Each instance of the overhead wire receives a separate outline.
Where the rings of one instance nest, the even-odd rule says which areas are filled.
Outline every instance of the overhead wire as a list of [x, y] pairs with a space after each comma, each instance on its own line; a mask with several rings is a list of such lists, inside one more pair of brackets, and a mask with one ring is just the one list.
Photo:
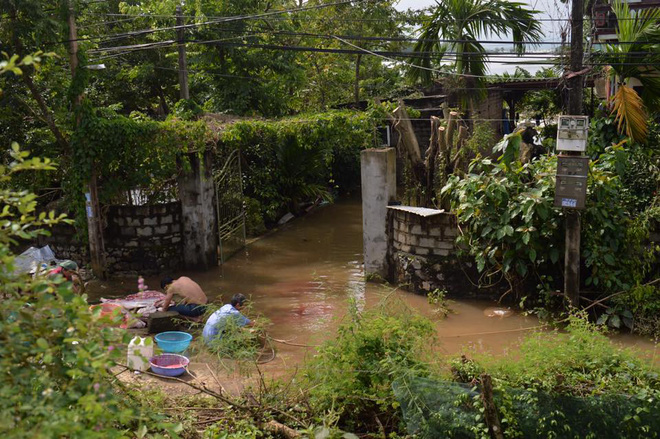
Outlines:
[[[313, 21], [333, 21], [338, 20], [350, 22], [389, 22], [389, 19], [375, 19], [353, 18], [313, 17], [300, 17], [298, 16], [294, 19]], [[127, 16], [161, 18], [176, 18], [177, 14], [132, 14], [110, 13], [104, 13], [100, 14], [91, 14], [89, 15], [112, 16]], [[528, 21], [553, 22], [570, 22], [571, 18], [533, 18], [525, 19], [521, 18], [516, 20], [522, 22]], [[185, 18], [198, 19], [201, 17], [207, 19], [219, 19], [226, 18], [226, 16], [192, 15], [181, 15], [180, 17]], [[585, 17], [583, 21], [600, 21], [603, 19]], [[484, 21], [479, 18], [466, 18], [461, 21]], [[437, 22], [450, 24], [455, 23], [455, 20], [440, 20]], [[493, 18], [488, 21], [509, 21], [509, 19], [503, 18]], [[633, 22], [635, 18], [622, 18], [620, 21], [628, 20]], [[274, 19], [283, 20], [286, 18], [276, 17]], [[332, 4], [328, 6], [334, 6], [338, 4]]]
[[[170, 26], [152, 29], [147, 29], [103, 36], [94, 37], [93, 39], [108, 37], [115, 38], [131, 37], [151, 34], [157, 32], [172, 30], [184, 30], [208, 25], [253, 19], [258, 19], [275, 15], [301, 12], [321, 9], [334, 6], [352, 3], [363, 3], [375, 0], [341, 0], [341, 1], [299, 8], [266, 12], [257, 14], [222, 17], [214, 20], [197, 23]], [[73, 40], [66, 40], [59, 43], [68, 43]], [[80, 38], [75, 41], [80, 41]]]
[[[389, 41], [412, 42], [429, 41], [410, 37], [388, 37], [347, 35], [343, 36], [281, 31], [272, 31], [273, 34], [319, 38], [332, 38], [354, 49], [345, 49], [323, 48], [304, 46], [280, 46], [269, 44], [227, 43], [223, 45], [255, 47], [277, 50], [287, 50], [332, 53], [364, 53], [379, 57], [393, 63], [405, 65], [409, 67], [427, 70], [444, 75], [450, 75], [467, 77], [498, 78], [493, 75], [477, 75], [449, 72], [445, 70], [417, 65], [409, 62], [398, 60], [392, 57], [429, 57], [436, 54], [430, 53], [384, 51], [367, 49], [352, 43], [347, 40], [374, 41]], [[159, 31], [184, 29], [239, 20], [255, 19], [295, 12], [301, 12], [351, 3], [347, 0], [338, 2], [288, 10], [273, 11], [246, 16], [220, 17], [216, 20], [199, 23], [188, 24], [102, 36], [90, 37], [93, 38], [109, 38], [113, 39], [144, 35]], [[124, 46], [106, 47], [90, 50], [90, 53], [124, 52], [99, 57], [98, 59], [107, 59], [111, 57], [120, 56], [142, 50], [163, 48], [179, 43], [173, 40]], [[538, 65], [544, 64], [555, 65], [555, 59], [531, 53], [527, 58], [534, 58], [527, 64]], [[218, 44], [229, 40], [251, 38], [259, 34], [244, 35], [218, 40], [194, 41], [188, 43], [205, 44]], [[494, 40], [480, 40], [482, 44], [513, 44], [517, 43], [534, 44], [564, 44], [557, 42], [549, 42], [545, 41], [536, 43], [527, 41], [513, 42]], [[464, 56], [485, 56], [491, 58], [506, 56], [504, 54], [492, 53], [482, 54], [460, 54]], [[442, 43], [460, 43], [468, 41], [462, 40], [437, 39], [432, 41]], [[529, 19], [533, 20], [562, 21], [571, 19]], [[601, 65], [609, 65], [613, 63], [591, 63], [592, 66]], [[126, 14], [104, 14], [108, 16], [129, 16]], [[149, 17], [149, 14], [141, 14], [131, 18]], [[501, 64], [515, 63], [513, 61], [507, 62], [500, 60]], [[624, 65], [637, 65], [631, 62]], [[616, 42], [621, 45], [627, 42]], [[360, 3], [370, 0], [361, 0]], [[177, 17], [173, 15], [164, 17]]]

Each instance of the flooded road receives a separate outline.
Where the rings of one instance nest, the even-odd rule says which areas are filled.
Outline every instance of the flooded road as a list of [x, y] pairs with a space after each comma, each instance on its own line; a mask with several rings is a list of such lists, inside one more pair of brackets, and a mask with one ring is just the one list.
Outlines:
[[[360, 200], [342, 200], [335, 204], [329, 205], [293, 222], [276, 233], [256, 241], [216, 270], [197, 275], [196, 279], [208, 294], [218, 302], [228, 301], [233, 293], [242, 293], [253, 298], [254, 310], [272, 322], [269, 331], [272, 337], [300, 344], [316, 345], [333, 336], [338, 325], [347, 313], [350, 299], [359, 307], [373, 307], [391, 293], [410, 307], [427, 316], [433, 316], [433, 311], [425, 297], [398, 290], [392, 293], [393, 287], [365, 282], [362, 261], [362, 218]], [[536, 319], [513, 315], [509, 317], [486, 317], [484, 310], [493, 304], [486, 302], [455, 302], [450, 305], [453, 313], [443, 320], [438, 319], [439, 348], [445, 353], [458, 353], [465, 347], [501, 352], [520, 337], [520, 331], [492, 335], [465, 335], [524, 328], [539, 325]], [[308, 349], [278, 344], [278, 359], [272, 363], [297, 363], [303, 360]]]
[[[350, 299], [360, 307], [376, 306], [385, 296], [395, 297], [406, 303], [411, 309], [436, 320], [439, 352], [455, 355], [467, 350], [500, 354], [520, 340], [528, 331], [524, 329], [539, 326], [537, 318], [523, 316], [518, 313], [502, 316], [492, 312], [493, 303], [484, 301], [451, 301], [450, 307], [453, 312], [446, 319], [436, 319], [425, 297], [373, 283], [365, 283], [362, 265], [362, 228], [361, 205], [359, 200], [342, 200], [334, 204], [324, 207], [283, 227], [277, 232], [259, 239], [238, 253], [222, 266], [204, 273], [172, 273], [173, 276], [187, 274], [200, 284], [212, 302], [219, 304], [228, 302], [233, 293], [242, 293], [252, 298], [254, 312], [265, 317], [271, 322], [269, 332], [274, 338], [311, 346], [333, 337], [337, 326], [347, 313]], [[277, 343], [277, 357], [265, 367], [276, 374], [304, 361], [305, 356], [312, 353], [314, 349]], [[620, 342], [625, 345], [634, 344], [641, 348], [654, 350], [653, 344], [639, 337], [622, 337]], [[126, 288], [126, 292], [134, 292], [134, 285], [113, 285], [114, 290]], [[146, 279], [152, 287], [158, 286], [158, 279]]]

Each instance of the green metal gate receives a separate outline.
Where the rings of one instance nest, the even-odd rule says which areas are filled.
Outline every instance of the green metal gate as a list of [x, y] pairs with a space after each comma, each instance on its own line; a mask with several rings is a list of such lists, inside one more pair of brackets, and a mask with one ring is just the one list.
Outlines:
[[216, 186], [216, 202], [218, 225], [219, 248], [220, 262], [223, 263], [236, 252], [244, 247], [246, 242], [245, 213], [239, 150], [233, 150], [226, 159], [221, 169], [215, 173], [214, 177]]

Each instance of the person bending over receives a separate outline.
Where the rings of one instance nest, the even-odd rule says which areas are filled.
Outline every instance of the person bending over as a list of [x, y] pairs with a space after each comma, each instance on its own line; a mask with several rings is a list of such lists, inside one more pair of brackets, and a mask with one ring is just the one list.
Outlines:
[[[166, 295], [162, 302], [163, 311], [175, 311], [184, 316], [191, 317], [199, 317], [205, 313], [208, 300], [206, 295], [198, 284], [188, 277], [183, 276], [175, 280], [170, 277], [166, 277], [161, 280], [161, 287], [164, 291]], [[173, 303], [173, 296], [175, 295], [182, 299], [176, 304]]]
[[65, 280], [72, 283], [73, 292], [80, 293], [84, 286], [81, 279], [80, 275], [78, 271], [78, 266], [76, 262], [69, 260], [64, 260], [58, 264], [55, 268], [49, 271], [48, 276], [53, 277], [58, 274], [62, 276]]
[[202, 333], [203, 337], [207, 343], [212, 341], [215, 337], [221, 337], [223, 331], [228, 319], [235, 319], [237, 325], [250, 327], [254, 325], [254, 323], [240, 312], [244, 307], [247, 300], [245, 296], [239, 293], [234, 295], [231, 299], [230, 303], [224, 305], [210, 316], [205, 325]]

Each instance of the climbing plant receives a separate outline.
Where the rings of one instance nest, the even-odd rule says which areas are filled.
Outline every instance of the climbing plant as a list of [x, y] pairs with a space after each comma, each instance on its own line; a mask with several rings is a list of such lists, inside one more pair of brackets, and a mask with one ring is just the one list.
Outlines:
[[161, 122], [149, 119], [137, 112], [128, 117], [120, 115], [109, 109], [91, 108], [86, 102], [81, 110], [80, 124], [73, 134], [71, 141], [73, 156], [73, 162], [65, 186], [79, 225], [84, 225], [84, 206], [83, 189], [94, 171], [99, 180], [99, 198], [102, 204], [111, 203], [128, 191], [140, 188], [150, 201], [159, 201], [164, 195], [163, 190], [176, 177], [179, 167], [177, 161], [182, 159], [186, 153], [203, 152], [213, 139], [205, 124], [200, 121], [182, 121], [174, 118]]
[[360, 175], [359, 154], [362, 149], [374, 146], [376, 122], [382, 113], [378, 107], [367, 112], [337, 111], [299, 116], [275, 121], [240, 121], [229, 126], [219, 135], [219, 149], [221, 154], [237, 149], [241, 150], [246, 195], [260, 202], [264, 218], [272, 221], [288, 210], [297, 214], [299, 202], [313, 201], [319, 197], [327, 199], [334, 193], [350, 191], [359, 184]]

